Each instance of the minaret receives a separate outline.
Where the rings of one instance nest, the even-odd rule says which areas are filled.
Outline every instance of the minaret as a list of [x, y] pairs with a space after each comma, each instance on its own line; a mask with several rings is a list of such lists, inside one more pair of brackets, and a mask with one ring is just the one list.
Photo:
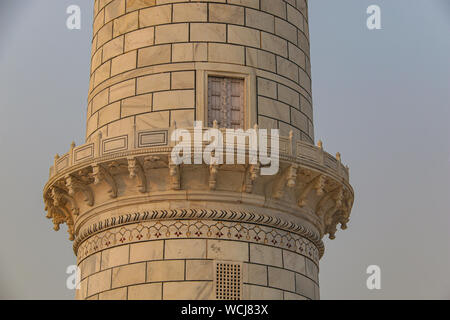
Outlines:
[[[324, 253], [323, 236], [334, 238], [338, 224], [346, 228], [353, 202], [353, 190], [349, 183], [349, 170], [341, 162], [340, 154], [333, 156], [324, 151], [322, 143], [314, 144], [307, 0], [229, 0], [225, 1], [151, 0], [95, 0], [90, 85], [88, 100], [86, 142], [79, 146], [71, 145], [68, 153], [55, 157], [44, 192], [46, 209], [56, 229], [66, 223], [81, 272], [81, 285], [75, 296], [80, 299], [319, 299], [319, 261]], [[175, 144], [170, 137], [177, 128], [193, 130], [194, 121], [203, 121], [204, 127], [251, 129], [255, 127], [280, 130], [279, 148], [280, 168], [277, 175], [261, 175], [261, 163], [228, 165], [175, 164], [170, 156]]]

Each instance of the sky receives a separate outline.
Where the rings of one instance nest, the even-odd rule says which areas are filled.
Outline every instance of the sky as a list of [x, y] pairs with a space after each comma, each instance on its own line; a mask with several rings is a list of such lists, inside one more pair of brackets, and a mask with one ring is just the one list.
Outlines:
[[[351, 182], [355, 190], [355, 201], [348, 230], [338, 232], [335, 240], [325, 240], [325, 254], [321, 261], [320, 279], [322, 299], [450, 299], [450, 202], [450, 125], [450, 0], [309, 0], [315, 132], [316, 139], [323, 139], [324, 149], [333, 154], [340, 151], [344, 163], [350, 166]], [[72, 141], [82, 145], [84, 140], [86, 109], [89, 75], [92, 3], [86, 0], [20, 0], [3, 0], [0, 4], [0, 145], [2, 152], [0, 171], [0, 299], [73, 299], [75, 293], [66, 288], [66, 268], [76, 262], [65, 228], [58, 232], [53, 232], [51, 222], [45, 218], [42, 189], [48, 178], [48, 171], [55, 154], [67, 152]], [[80, 5], [82, 14], [81, 30], [68, 30], [65, 25], [67, 7], [73, 4]], [[366, 8], [373, 4], [381, 6], [382, 30], [368, 30]], [[381, 268], [381, 290], [368, 290], [366, 268], [375, 264]]]

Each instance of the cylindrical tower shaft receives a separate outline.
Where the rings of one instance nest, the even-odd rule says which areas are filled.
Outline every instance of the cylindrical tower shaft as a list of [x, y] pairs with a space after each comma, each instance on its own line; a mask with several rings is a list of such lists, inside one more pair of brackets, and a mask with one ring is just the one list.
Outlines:
[[218, 78], [228, 77], [243, 80], [244, 84], [232, 83], [230, 87], [244, 91], [244, 100], [237, 102], [245, 115], [240, 120], [242, 127], [250, 127], [257, 123], [264, 128], [279, 128], [286, 137], [291, 130], [297, 139], [313, 143], [314, 136], [312, 120], [308, 18], [306, 0], [288, 1], [278, 0], [244, 1], [230, 1], [223, 3], [216, 1], [143, 1], [124, 0], [104, 1], [96, 0], [94, 6], [95, 18], [93, 28], [92, 61], [86, 136], [88, 142], [96, 132], [101, 131], [105, 137], [119, 134], [135, 123], [139, 129], [168, 127], [171, 121], [181, 126], [192, 126], [194, 119], [208, 122], [208, 95], [222, 91], [210, 86], [222, 86]]

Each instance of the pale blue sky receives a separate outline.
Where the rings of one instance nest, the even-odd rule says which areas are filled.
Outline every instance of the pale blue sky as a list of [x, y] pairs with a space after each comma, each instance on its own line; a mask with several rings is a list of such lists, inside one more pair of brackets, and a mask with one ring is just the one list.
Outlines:
[[[321, 263], [320, 275], [322, 298], [403, 299], [437, 298], [450, 300], [450, 200], [450, 130], [448, 125], [450, 113], [450, 0], [310, 0], [313, 88], [316, 134], [330, 153], [341, 152], [345, 163], [350, 166], [352, 183], [355, 189], [356, 200], [348, 230], [338, 232], [336, 241], [326, 240], [326, 251]], [[66, 267], [76, 262], [65, 230], [55, 233], [50, 222], [45, 217], [42, 192], [54, 154], [66, 152], [72, 140], [83, 144], [85, 125], [85, 112], [88, 87], [92, 9], [90, 0], [20, 0], [3, 0], [0, 5], [0, 145], [2, 152], [0, 171], [1, 211], [0, 238], [0, 298], [72, 299], [74, 293], [66, 289]], [[82, 12], [82, 31], [70, 31], [65, 28], [66, 8], [72, 4], [80, 5]], [[372, 264], [380, 265], [382, 272], [382, 291], [367, 291], [365, 269]], [[370, 31], [366, 28], [366, 7], [376, 3], [382, 7], [382, 30]]]

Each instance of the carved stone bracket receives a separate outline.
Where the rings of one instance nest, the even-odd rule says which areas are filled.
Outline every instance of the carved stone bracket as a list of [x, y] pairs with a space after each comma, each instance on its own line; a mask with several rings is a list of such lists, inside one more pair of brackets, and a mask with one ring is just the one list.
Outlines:
[[332, 198], [335, 202], [335, 206], [336, 210], [338, 210], [342, 208], [344, 199], [344, 192], [342, 186], [340, 186], [337, 190], [332, 196]]
[[[316, 209], [316, 214], [321, 217], [324, 225], [324, 234], [329, 234], [329, 239], [334, 239], [337, 228], [337, 224], [341, 223], [341, 229], [346, 229], [352, 204], [351, 196], [341, 185], [339, 187], [323, 196], [317, 204]], [[328, 209], [326, 208], [328, 203]]]
[[89, 206], [93, 206], [94, 204], [94, 196], [90, 187], [72, 175], [67, 175], [65, 178], [65, 182], [66, 186], [68, 189], [68, 194], [73, 197], [77, 191], [79, 191], [83, 193], [85, 197], [85, 201]]
[[75, 216], [79, 214], [79, 209], [77, 204], [73, 197], [69, 195], [63, 190], [58, 187], [55, 186], [51, 188], [51, 199], [52, 197], [54, 207], [63, 207], [67, 202], [70, 206], [70, 209], [73, 215], [75, 215]]
[[169, 176], [170, 186], [171, 190], [180, 190], [181, 188], [181, 170], [180, 165], [177, 165], [171, 162], [169, 162]]
[[334, 204], [332, 208], [335, 211], [339, 210], [342, 207], [343, 190], [341, 186], [331, 192], [327, 193], [317, 202], [316, 209], [315, 208], [316, 214], [320, 217], [324, 217], [328, 200], [334, 200]]
[[297, 202], [299, 207], [304, 207], [306, 204], [306, 200], [310, 193], [313, 189], [316, 190], [317, 197], [323, 195], [325, 186], [326, 184], [326, 178], [323, 174], [319, 174], [308, 183], [306, 185], [301, 191], [298, 198]]
[[111, 198], [117, 198], [118, 194], [118, 190], [116, 182], [114, 178], [109, 172], [106, 168], [101, 165], [96, 163], [92, 165], [93, 172], [92, 174], [94, 178], [94, 184], [97, 185], [102, 181], [104, 181], [110, 186], [110, 190], [107, 192], [109, 193]]
[[244, 188], [244, 192], [248, 193], [252, 193], [253, 189], [253, 186], [256, 180], [260, 175], [260, 164], [259, 162], [256, 164], [252, 164], [247, 167], [247, 169], [245, 177]]
[[73, 241], [75, 239], [74, 232], [74, 223], [73, 219], [70, 215], [65, 209], [66, 208], [61, 208], [51, 207], [49, 210], [50, 216], [51, 214], [50, 220], [51, 218], [54, 225], [54, 229], [55, 231], [59, 231], [60, 227], [60, 225], [66, 223], [67, 227], [68, 225], [69, 240]]
[[[61, 224], [66, 223], [68, 227], [69, 239], [74, 241], [74, 220], [73, 216], [79, 214], [79, 210], [73, 198], [68, 195], [65, 191], [55, 186], [50, 189], [48, 193], [44, 195], [45, 209], [47, 212], [47, 218], [52, 220], [54, 226], [54, 230], [57, 231], [59, 230]], [[67, 203], [70, 207], [70, 211], [66, 207]]]
[[347, 224], [349, 221], [350, 216], [352, 207], [353, 205], [353, 197], [347, 190], [344, 194], [343, 214], [340, 222], [341, 224], [341, 229], [343, 230], [347, 229]]
[[209, 169], [209, 188], [210, 190], [214, 190], [216, 189], [217, 181], [217, 176], [219, 169], [219, 165], [215, 164], [210, 164]]
[[299, 167], [297, 164], [292, 164], [287, 167], [279, 177], [275, 181], [272, 193], [273, 198], [277, 199], [281, 199], [283, 197], [285, 190], [286, 187], [290, 188], [294, 188], [296, 186], [297, 174]]
[[134, 178], [138, 177], [140, 181], [139, 182], [138, 188], [141, 193], [143, 193], [147, 192], [147, 182], [144, 170], [136, 157], [129, 157], [127, 158], [128, 162], [128, 169], [130, 178]]
[[337, 225], [340, 223], [343, 230], [347, 228], [347, 224], [349, 215], [348, 212], [342, 210], [336, 211], [332, 207], [327, 213], [324, 218], [324, 223], [325, 227], [324, 230], [324, 234], [329, 234], [329, 238], [333, 240], [334, 238], [335, 240], [335, 234], [337, 230]]

